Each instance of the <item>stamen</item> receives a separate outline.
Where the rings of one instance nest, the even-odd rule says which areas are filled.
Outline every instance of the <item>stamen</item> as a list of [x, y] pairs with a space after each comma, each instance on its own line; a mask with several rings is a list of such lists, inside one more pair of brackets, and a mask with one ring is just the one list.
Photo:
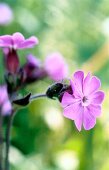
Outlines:
[[82, 100], [84, 104], [87, 100], [88, 100], [86, 96], [84, 96]]

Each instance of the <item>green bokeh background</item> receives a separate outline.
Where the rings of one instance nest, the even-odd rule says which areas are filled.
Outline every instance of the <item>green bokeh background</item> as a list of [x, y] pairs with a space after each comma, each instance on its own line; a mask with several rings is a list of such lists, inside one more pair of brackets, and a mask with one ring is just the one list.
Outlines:
[[[13, 11], [14, 17], [13, 22], [6, 26], [0, 26], [0, 35], [5, 34], [11, 34], [15, 32], [21, 32], [26, 37], [33, 35], [37, 36], [40, 43], [33, 49], [19, 51], [20, 58], [22, 65], [25, 61], [25, 57], [28, 53], [32, 53], [44, 61], [47, 55], [52, 52], [58, 51], [62, 53], [69, 65], [69, 78], [75, 70], [82, 69], [87, 73], [89, 71], [98, 76], [102, 82], [102, 88], [106, 93], [106, 97], [103, 105], [102, 116], [98, 119], [95, 128], [89, 131], [84, 131], [78, 132], [74, 125], [73, 121], [64, 118], [62, 114], [62, 110], [58, 101], [52, 101], [48, 99], [41, 99], [33, 102], [26, 108], [19, 110], [15, 117], [11, 137], [11, 150], [10, 155], [11, 169], [14, 170], [109, 170], [109, 89], [109, 22], [109, 0], [29, 0], [5, 0], [0, 2], [5, 2], [9, 4]], [[32, 92], [33, 94], [39, 92], [44, 92], [51, 83], [53, 82], [49, 80], [44, 80], [26, 87], [23, 93]], [[0, 57], [0, 73], [1, 82], [3, 82], [3, 70], [2, 57]]]

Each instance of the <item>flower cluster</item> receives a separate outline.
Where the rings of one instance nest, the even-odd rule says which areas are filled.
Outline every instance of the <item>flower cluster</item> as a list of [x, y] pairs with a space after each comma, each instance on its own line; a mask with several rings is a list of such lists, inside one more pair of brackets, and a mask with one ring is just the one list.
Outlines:
[[[17, 94], [18, 90], [27, 85], [47, 77], [57, 82], [53, 84], [53, 85], [49, 87], [46, 93], [46, 96], [52, 99], [58, 98], [64, 110], [63, 115], [69, 119], [73, 120], [78, 130], [81, 131], [82, 125], [86, 131], [94, 127], [96, 123], [96, 118], [101, 115], [101, 104], [104, 98], [104, 92], [99, 90], [101, 84], [99, 79], [94, 76], [91, 77], [90, 73], [85, 77], [83, 71], [78, 71], [74, 73], [73, 79], [70, 80], [70, 84], [62, 83], [62, 80], [66, 78], [68, 74], [68, 68], [66, 63], [61, 54], [57, 52], [48, 55], [43, 65], [40, 60], [34, 56], [35, 55], [30, 54], [26, 56], [26, 62], [23, 66], [20, 64], [18, 52], [16, 52], [20, 49], [31, 48], [38, 44], [38, 39], [34, 36], [31, 37], [25, 40], [24, 36], [20, 33], [15, 33], [12, 35], [8, 35], [0, 36], [0, 47], [3, 48], [5, 66], [6, 70], [5, 78], [7, 85], [7, 92], [6, 88], [0, 87], [5, 91], [4, 95], [1, 100], [2, 108], [2, 112], [5, 116], [5, 114], [9, 114], [12, 107], [8, 98], [9, 97], [14, 103], [22, 105], [22, 106], [28, 104], [31, 94], [29, 94], [25, 97], [21, 99], [17, 99]], [[0, 90], [0, 94], [3, 92]]]
[[42, 64], [40, 60], [34, 56], [35, 55], [30, 54], [26, 56], [26, 63], [23, 65], [20, 64], [18, 50], [23, 49], [32, 48], [39, 43], [38, 38], [34, 36], [29, 37], [31, 38], [25, 39], [24, 37], [21, 33], [17, 32], [12, 35], [6, 35], [0, 36], [0, 46], [3, 50], [4, 58], [5, 70], [5, 78], [7, 86], [7, 96], [8, 94], [11, 100], [11, 97], [13, 102], [13, 98], [15, 101], [17, 97], [18, 90], [27, 85], [31, 83], [35, 82], [44, 78], [48, 77], [53, 80], [61, 81], [63, 79], [67, 77], [68, 69], [67, 70], [67, 65], [64, 60], [63, 56], [59, 53], [53, 53], [48, 56], [45, 60], [44, 64]]
[[[30, 54], [26, 56], [26, 62], [22, 65], [19, 58], [18, 50], [23, 49], [32, 48], [39, 43], [37, 37], [33, 36], [27, 39], [26, 40], [21, 33], [17, 32], [12, 35], [8, 35], [0, 36], [0, 46], [3, 50], [5, 71], [4, 78], [5, 76], [5, 85], [0, 86], [0, 128], [0, 139], [1, 149], [5, 138], [6, 142], [6, 148], [4, 149], [5, 153], [0, 150], [1, 159], [0, 160], [0, 168], [1, 170], [5, 169], [9, 169], [9, 162], [8, 157], [9, 153], [10, 131], [12, 123], [13, 117], [15, 114], [17, 107], [14, 107], [14, 103], [20, 106], [27, 106], [32, 100], [37, 99], [41, 97], [47, 97], [51, 99], [58, 99], [63, 109], [63, 115], [67, 118], [73, 120], [78, 130], [81, 131], [83, 126], [85, 130], [89, 130], [95, 126], [96, 122], [96, 118], [101, 115], [101, 105], [104, 99], [104, 92], [99, 89], [101, 85], [100, 81], [97, 77], [91, 76], [89, 72], [85, 78], [83, 71], [78, 71], [74, 73], [73, 77], [70, 81], [70, 83], [65, 83], [65, 78], [67, 78], [68, 72], [68, 68], [66, 63], [62, 55], [57, 52], [49, 54], [43, 63], [37, 58], [34, 55]], [[44, 94], [38, 94], [32, 95], [30, 93], [20, 99], [18, 98], [20, 90], [31, 83], [36, 82], [39, 80], [46, 78], [47, 77], [51, 79], [56, 82], [50, 86]], [[8, 121], [5, 136], [1, 134], [3, 123], [2, 121], [7, 114], [8, 116]]]

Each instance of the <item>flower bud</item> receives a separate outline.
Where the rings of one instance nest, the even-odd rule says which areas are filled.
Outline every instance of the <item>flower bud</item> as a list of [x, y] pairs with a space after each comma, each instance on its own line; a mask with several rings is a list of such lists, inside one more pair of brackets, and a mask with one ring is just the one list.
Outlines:
[[4, 48], [4, 52], [5, 58], [4, 60], [6, 69], [9, 73], [16, 74], [19, 68], [19, 59], [17, 53], [14, 49], [10, 49], [12, 50], [6, 48], [5, 50]]
[[61, 100], [62, 96], [66, 90], [67, 91], [69, 88], [70, 87], [66, 84], [60, 83], [56, 83], [52, 85], [51, 85], [46, 92], [47, 97], [53, 99], [59, 98], [57, 99]]

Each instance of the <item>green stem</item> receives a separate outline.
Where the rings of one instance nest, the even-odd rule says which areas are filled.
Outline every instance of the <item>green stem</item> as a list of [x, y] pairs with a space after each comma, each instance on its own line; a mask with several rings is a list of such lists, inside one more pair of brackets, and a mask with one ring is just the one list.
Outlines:
[[81, 169], [86, 170], [94, 170], [95, 168], [94, 169], [93, 154], [93, 143], [94, 129], [92, 129], [89, 131], [84, 133], [84, 136], [87, 136], [83, 139], [85, 140], [84, 143], [83, 151], [81, 157], [80, 161], [80, 165], [79, 170]]
[[30, 97], [30, 101], [32, 101], [32, 100], [44, 97], [47, 97], [46, 94], [37, 94], [35, 95], [34, 95]]
[[6, 153], [5, 158], [5, 170], [9, 170], [10, 169], [9, 162], [9, 153], [10, 141], [11, 129], [13, 120], [15, 113], [16, 112], [12, 112], [12, 113], [9, 118], [8, 123], [6, 130], [6, 146], [5, 155]]

